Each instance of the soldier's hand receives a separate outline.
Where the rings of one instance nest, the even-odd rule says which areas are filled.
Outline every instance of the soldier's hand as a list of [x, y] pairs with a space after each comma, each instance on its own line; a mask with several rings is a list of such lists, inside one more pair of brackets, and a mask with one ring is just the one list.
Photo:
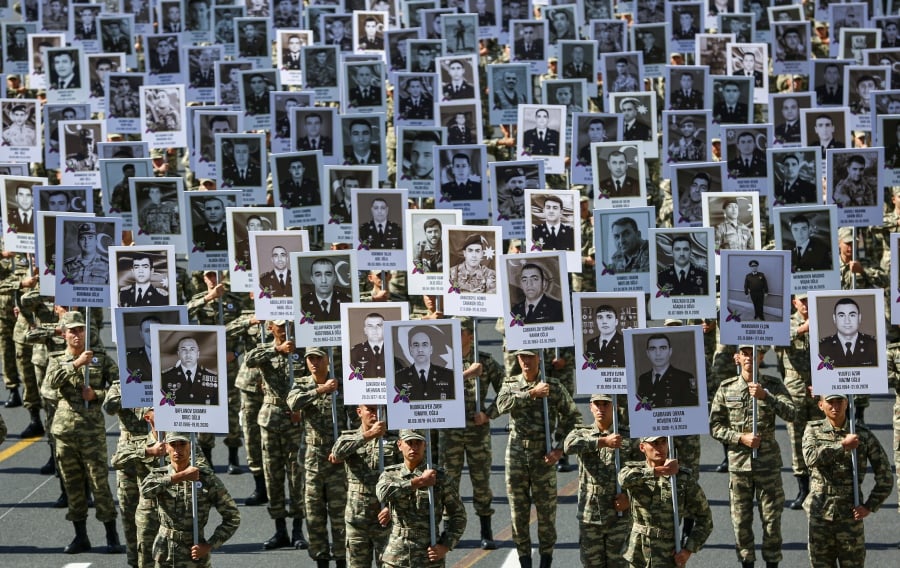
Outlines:
[[630, 507], [630, 501], [627, 495], [628, 494], [620, 493], [614, 497], [613, 502], [614, 511], [621, 512], [627, 511]]
[[469, 379], [467, 378], [480, 377], [483, 371], [483, 367], [481, 363], [472, 363], [464, 372], [464, 378]]
[[654, 474], [657, 476], [667, 476], [676, 475], [679, 471], [679, 465], [677, 459], [667, 459], [665, 463], [661, 466], [654, 467]]
[[760, 383], [748, 383], [748, 389], [751, 396], [759, 400], [763, 400], [767, 397], [767, 393], [764, 387]]
[[561, 358], [554, 358], [551, 363], [552, 367], [556, 370], [561, 370], [565, 368], [566, 364], [566, 363], [565, 359]]
[[2, 257], [5, 258], [11, 258], [15, 256], [16, 254], [15, 252], [9, 251], [4, 250], [3, 252], [2, 250]]
[[334, 464], [338, 464], [343, 462], [339, 459], [335, 457], [333, 453], [330, 453], [327, 459], [328, 459], [329, 463]]
[[745, 433], [740, 436], [740, 443], [748, 447], [756, 449], [760, 447], [761, 440], [760, 436], [749, 433]]
[[798, 335], [802, 335], [808, 333], [809, 329], [809, 321], [807, 320], [797, 328], [796, 332]]
[[92, 361], [93, 357], [93, 351], [89, 350], [85, 350], [76, 359], [73, 363], [73, 365], [76, 369], [84, 366], [88, 364]]
[[92, 401], [97, 399], [96, 393], [89, 384], [82, 387], [82, 396], [83, 400], [88, 401]]
[[420, 477], [418, 478], [420, 483], [420, 487], [430, 487], [435, 485], [437, 478], [437, 474], [436, 470], [432, 469], [426, 469]]
[[233, 351], [229, 351], [226, 356], [226, 360], [228, 363], [232, 363], [236, 360], [236, 356]]
[[490, 420], [487, 414], [483, 412], [476, 412], [473, 418], [474, 423], [479, 426], [486, 424], [490, 422]]
[[157, 442], [151, 446], [145, 447], [145, 455], [153, 457], [160, 457], [166, 454], [166, 444], [163, 442]]
[[318, 386], [316, 390], [320, 394], [326, 394], [331, 393], [336, 391], [338, 387], [338, 382], [334, 378], [330, 378], [324, 383]]
[[200, 470], [195, 466], [190, 466], [180, 472], [173, 474], [172, 479], [173, 482], [190, 481], [195, 481], [199, 480], [199, 476]]
[[35, 276], [31, 276], [26, 278], [21, 281], [21, 288], [33, 288], [37, 284], [38, 280]]
[[608, 448], [617, 449], [622, 447], [622, 437], [619, 433], [614, 433], [607, 436], [600, 437], [598, 440], [598, 448]]
[[364, 434], [364, 438], [368, 440], [379, 438], [384, 436], [387, 430], [386, 427], [386, 423], [383, 421], [376, 421], [371, 428], [368, 429]]
[[853, 516], [855, 520], [861, 520], [867, 517], [871, 512], [865, 505], [861, 505], [853, 508]]
[[441, 544], [437, 544], [434, 546], [429, 546], [428, 551], [428, 555], [429, 561], [435, 562], [438, 561], [443, 560], [449, 551], [449, 548], [446, 546]]
[[859, 438], [857, 434], [849, 434], [840, 442], [844, 450], [852, 450], [857, 448], [859, 444]]
[[849, 270], [854, 273], [859, 274], [863, 274], [864, 270], [863, 266], [859, 261], [855, 260], [851, 260], [848, 264]]
[[686, 565], [692, 553], [690, 550], [683, 549], [674, 555], [675, 564], [680, 567]]
[[549, 396], [550, 392], [550, 388], [549, 384], [545, 382], [541, 382], [535, 386], [529, 391], [532, 398], [545, 398]]
[[548, 465], [554, 465], [560, 460], [564, 453], [562, 449], [554, 449], [544, 456], [544, 463]]
[[384, 507], [378, 514], [378, 520], [379, 524], [383, 527], [387, 527], [391, 520], [390, 510], [389, 507]]
[[199, 543], [192, 546], [191, 551], [191, 558], [194, 560], [199, 560], [204, 558], [210, 553], [212, 546], [207, 543]]
[[211, 289], [210, 289], [204, 299], [208, 302], [218, 299], [224, 296], [225, 289], [223, 284], [220, 283]]
[[295, 345], [293, 341], [288, 340], [275, 347], [276, 352], [280, 354], [285, 354], [285, 355], [293, 353], [295, 349]]

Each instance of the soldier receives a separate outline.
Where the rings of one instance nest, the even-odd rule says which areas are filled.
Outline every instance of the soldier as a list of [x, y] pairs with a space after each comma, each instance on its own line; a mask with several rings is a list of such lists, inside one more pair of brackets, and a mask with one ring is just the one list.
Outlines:
[[30, 272], [24, 255], [17, 255], [16, 269], [11, 276], [0, 282], [0, 290], [10, 287], [16, 288], [11, 292], [14, 296], [17, 314], [12, 336], [15, 349], [15, 369], [14, 376], [18, 376], [23, 386], [23, 396], [24, 406], [30, 413], [30, 423], [21, 434], [21, 438], [32, 438], [44, 435], [45, 430], [40, 418], [41, 401], [36, 373], [31, 361], [33, 350], [32, 344], [26, 341], [26, 336], [33, 323], [33, 314], [23, 306], [22, 298], [28, 291], [37, 289], [38, 278]]
[[739, 220], [740, 207], [737, 199], [727, 198], [722, 202], [722, 208], [725, 213], [725, 220], [715, 227], [715, 245], [717, 250], [754, 250], [753, 234], [750, 227]]
[[[490, 488], [491, 458], [490, 413], [492, 413], [486, 402], [489, 386], [498, 394], [503, 382], [503, 369], [488, 353], [479, 351], [477, 363], [474, 357], [474, 320], [465, 317], [461, 322], [461, 347], [463, 355], [463, 379], [465, 402], [466, 427], [459, 429], [439, 429], [439, 462], [458, 491], [464, 460], [468, 463], [472, 486], [478, 488], [473, 494], [474, 509], [480, 520], [481, 534], [481, 547], [486, 550], [496, 549], [491, 526], [491, 518], [495, 511], [491, 507], [493, 494]], [[476, 377], [480, 378], [479, 392], [481, 407], [476, 407]]]
[[91, 551], [91, 547], [86, 528], [88, 509], [84, 488], [87, 480], [95, 497], [97, 519], [105, 524], [107, 543], [106, 552], [112, 554], [125, 552], [119, 541], [116, 526], [116, 509], [107, 479], [107, 462], [105, 422], [101, 410], [101, 403], [108, 389], [118, 377], [118, 366], [102, 351], [95, 352], [86, 348], [84, 316], [79, 312], [67, 312], [62, 321], [67, 348], [63, 354], [50, 362], [46, 375], [47, 388], [55, 390], [58, 397], [58, 405], [51, 429], [55, 440], [59, 471], [68, 497], [68, 519], [74, 523], [76, 536], [64, 550], [68, 555]]
[[486, 251], [489, 247], [487, 240], [480, 234], [472, 234], [467, 238], [462, 247], [463, 261], [450, 268], [449, 277], [450, 281], [464, 293], [496, 294], [496, 271], [485, 264]]
[[162, 199], [162, 188], [157, 185], [151, 185], [144, 190], [149, 201], [142, 206], [138, 216], [138, 227], [145, 233], [153, 235], [169, 235], [176, 234], [181, 231], [178, 207], [175, 202]]
[[[874, 434], [863, 424], [857, 423], [855, 434], [850, 433], [847, 412], [848, 401], [843, 394], [820, 395], [819, 408], [825, 413], [825, 419], [809, 422], [803, 437], [803, 451], [805, 460], [811, 471], [811, 491], [804, 503], [809, 525], [809, 554], [811, 566], [834, 566], [839, 562], [842, 567], [864, 566], [866, 557], [864, 518], [877, 511], [890, 494], [893, 482], [888, 456]], [[865, 500], [862, 494], [863, 479], [870, 464], [874, 474], [874, 486]], [[852, 471], [855, 462], [858, 468], [858, 486], [853, 488]], [[860, 493], [860, 505], [854, 506], [853, 489]], [[855, 460], [850, 454], [855, 449]]]
[[673, 263], [658, 273], [657, 283], [659, 287], [670, 286], [670, 295], [705, 295], [708, 290], [708, 274], [706, 269], [691, 262], [692, 254], [691, 236], [679, 234], [673, 237], [671, 242]]
[[745, 295], [749, 295], [754, 307], [754, 319], [762, 321], [765, 321], [764, 308], [765, 296], [769, 293], [766, 276], [758, 271], [759, 262], [753, 258], [748, 265], [752, 271], [745, 276], [744, 289]]
[[[222, 482], [207, 464], [190, 465], [191, 443], [187, 433], [169, 432], [166, 437], [166, 450], [170, 460], [170, 465], [153, 470], [141, 485], [142, 496], [153, 501], [156, 506], [161, 526], [153, 545], [153, 556], [158, 566], [172, 566], [178, 568], [196, 567], [207, 568], [211, 567], [210, 552], [222, 546], [236, 531], [240, 523], [240, 514], [235, 503]], [[192, 489], [198, 480], [203, 490], [196, 492], [198, 496], [197, 521], [200, 541], [193, 545]], [[203, 536], [211, 508], [215, 508], [222, 521], [208, 539]]]
[[16, 304], [16, 293], [22, 278], [21, 270], [24, 258], [11, 251], [4, 251], [0, 257], [0, 358], [2, 358], [2, 368], [4, 383], [9, 392], [9, 396], [5, 404], [5, 408], [14, 408], [22, 406], [22, 398], [19, 391], [21, 381], [18, 373], [15, 355], [16, 351], [13, 336], [17, 318], [14, 311]]
[[[262, 545], [268, 550], [292, 545], [298, 548], [307, 548], [302, 529], [302, 520], [304, 516], [303, 497], [303, 467], [298, 458], [301, 451], [302, 433], [302, 416], [300, 412], [290, 410], [287, 401], [288, 393], [298, 382], [299, 377], [296, 371], [302, 371], [293, 342], [286, 339], [285, 320], [273, 320], [268, 323], [267, 328], [272, 334], [274, 342], [254, 348], [245, 356], [244, 365], [251, 369], [258, 369], [264, 395], [263, 404], [257, 419], [260, 430], [262, 445], [262, 455], [269, 516], [275, 520], [276, 533]], [[286, 517], [293, 517], [292, 537], [288, 537], [286, 526]], [[286, 477], [290, 495], [290, 505], [286, 506], [284, 486]]]
[[258, 424], [258, 417], [262, 407], [264, 398], [262, 391], [262, 373], [258, 368], [252, 369], [242, 364], [236, 377], [235, 386], [240, 392], [240, 422], [246, 446], [248, 468], [254, 480], [254, 490], [243, 503], [247, 506], [256, 506], [268, 503], [268, 497], [262, 461], [261, 430]]
[[[634, 567], [646, 566], [679, 567], [685, 566], [691, 555], [700, 550], [712, 531], [712, 517], [705, 494], [689, 470], [679, 467], [679, 460], [668, 458], [668, 440], [661, 436], [641, 437], [639, 448], [647, 460], [626, 463], [619, 472], [618, 479], [623, 490], [627, 491], [631, 506], [633, 522], [630, 536], [624, 554], [625, 559]], [[679, 518], [695, 520], [690, 531], [681, 535], [681, 551], [676, 553], [673, 549], [675, 533], [671, 479], [673, 475], [677, 480], [678, 508]]]
[[[320, 568], [327, 568], [330, 559], [334, 558], [339, 568], [346, 565], [345, 543], [346, 539], [344, 516], [347, 491], [347, 479], [342, 466], [331, 452], [340, 424], [334, 424], [332, 413], [332, 396], [337, 397], [337, 408], [343, 408], [343, 396], [338, 392], [339, 382], [335, 377], [329, 378], [329, 362], [325, 352], [317, 348], [306, 349], [306, 364], [310, 374], [296, 380], [287, 397], [288, 407], [294, 411], [304, 411], [305, 438], [307, 447], [305, 461], [306, 468], [304, 502], [308, 514], [309, 552]], [[330, 555], [327, 527], [330, 516], [332, 542]]]
[[441, 237], [442, 223], [438, 218], [430, 218], [425, 221], [423, 227], [425, 234], [425, 239], [417, 242], [414, 247], [413, 260], [422, 266], [422, 270], [426, 273], [440, 273], [443, 269], [442, 236]]
[[[516, 357], [523, 373], [505, 379], [489, 416], [494, 419], [501, 414], [510, 413], [510, 435], [506, 453], [506, 487], [511, 509], [512, 532], [521, 566], [527, 568], [532, 566], [529, 521], [531, 505], [534, 504], [537, 512], [540, 561], [541, 568], [548, 568], [552, 561], [552, 552], [556, 543], [556, 526], [557, 489], [555, 465], [563, 455], [562, 443], [577, 421], [579, 413], [568, 391], [554, 377], [539, 381], [539, 359], [535, 351], [519, 350]], [[545, 440], [545, 421], [556, 425], [553, 440]], [[542, 398], [548, 398], [549, 414], [544, 416]]]
[[388, 434], [385, 421], [378, 419], [377, 406], [361, 404], [357, 406], [357, 414], [361, 420], [361, 427], [343, 432], [335, 443], [331, 454], [344, 463], [348, 481], [348, 494], [344, 516], [345, 520], [347, 556], [350, 568], [370, 568], [374, 559], [377, 566], [381, 567], [381, 558], [389, 538], [390, 509], [379, 502], [375, 489], [379, 475], [379, 447], [383, 445], [383, 459], [385, 467], [390, 467], [400, 462], [401, 455], [396, 444], [396, 436]]
[[[392, 530], [381, 561], [386, 566], [418, 566], [432, 568], [444, 568], [446, 554], [456, 546], [463, 534], [466, 526], [466, 513], [459, 495], [449, 477], [442, 469], [430, 467], [425, 461], [425, 437], [419, 430], [400, 430], [398, 447], [403, 456], [403, 463], [385, 468], [378, 481], [376, 488], [377, 497], [389, 507]], [[443, 515], [448, 519], [433, 546], [429, 541], [429, 487], [433, 488], [433, 505], [436, 516]]]
[[[710, 410], [710, 423], [712, 436], [724, 444], [728, 444], [731, 513], [738, 558], [744, 568], [752, 567], [755, 561], [753, 525], [753, 499], [758, 500], [763, 531], [762, 554], [768, 568], [777, 568], [782, 556], [781, 516], [785, 499], [781, 476], [781, 453], [775, 435], [775, 415], [790, 423], [795, 417], [795, 408], [788, 391], [781, 381], [770, 375], [758, 374], [757, 382], [752, 382], [755, 364], [759, 366], [768, 348], [756, 347], [757, 360], [753, 362], [754, 346], [740, 345], [737, 358], [742, 368], [740, 376], [723, 381], [713, 399]], [[756, 434], [753, 433], [752, 397], [757, 399]]]
[[354, 369], [359, 369], [365, 378], [379, 378], [385, 376], [384, 357], [384, 316], [376, 312], [372, 312], [365, 316], [363, 324], [363, 332], [367, 340], [351, 347], [350, 357], [351, 365]]
[[620, 427], [618, 433], [612, 430], [613, 416], [612, 394], [593, 394], [590, 399], [590, 410], [594, 417], [594, 424], [578, 426], [567, 435], [564, 444], [564, 451], [568, 454], [577, 454], [580, 460], [578, 510], [580, 554], [583, 566], [591, 568], [617, 568], [626, 566], [622, 552], [631, 526], [629, 497], [617, 488], [615, 450], [623, 451], [627, 460], [637, 460], [640, 456], [635, 443], [627, 438], [628, 429]]

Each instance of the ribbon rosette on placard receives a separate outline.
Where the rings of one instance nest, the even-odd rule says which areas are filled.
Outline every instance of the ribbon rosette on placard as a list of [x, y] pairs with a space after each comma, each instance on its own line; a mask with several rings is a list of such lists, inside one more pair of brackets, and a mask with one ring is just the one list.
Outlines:
[[589, 369], [594, 370], [598, 369], [597, 362], [592, 355], [588, 355], [586, 354], [582, 356], [585, 360], [581, 370]]
[[410, 402], [409, 398], [409, 394], [405, 388], [399, 388], [396, 386], [394, 386], [394, 391], [395, 389], [396, 394], [393, 400], [393, 403], [403, 402], [408, 403]]
[[542, 252], [542, 248], [545, 244], [543, 239], [541, 238], [534, 242], [529, 250], [532, 251]]
[[10, 226], [9, 225], [6, 232], [9, 233], [13, 233], [13, 234], [17, 233], [17, 232], [14, 227]]
[[128, 374], [126, 380], [126, 384], [135, 383], [141, 384], [142, 380], [142, 371], [139, 369], [134, 370], [126, 369]]
[[315, 324], [314, 316], [311, 311], [307, 311], [303, 313], [300, 321], [300, 325], [307, 324]]
[[413, 267], [412, 274], [424, 274], [424, 265], [423, 260], [419, 259], [413, 261]]
[[668, 298], [673, 290], [673, 286], [669, 283], [661, 285], [657, 283], [658, 290], [655, 297], [660, 298], [658, 297], [663, 297]]
[[457, 282], [453, 281], [450, 282], [450, 286], [448, 289], [447, 294], [451, 294], [453, 293], [460, 294], [461, 292]]
[[75, 284], [75, 281], [73, 277], [73, 273], [71, 272], [66, 272], [60, 282], [60, 284]]
[[616, 273], [613, 267], [605, 262], [601, 262], [603, 268], [601, 272], [601, 276], [606, 275], [615, 275]]
[[597, 199], [611, 199], [610, 195], [601, 190], [598, 190]]
[[509, 327], [524, 326], [524, 317], [519, 314], [511, 313], [511, 318], [512, 316], [511, 322]]
[[44, 272], [44, 275], [55, 275], [55, 263], [51, 262], [46, 265]]
[[372, 243], [369, 239], [366, 239], [361, 241], [357, 248], [357, 250], [369, 250]]
[[361, 367], [354, 367], [347, 380], [353, 380], [357, 379], [360, 380], [364, 380], [364, 378]]
[[341, 217], [337, 215], [332, 214], [329, 219], [328, 224], [341, 224]]
[[635, 411], [639, 411], [643, 409], [648, 410], [652, 410], [653, 408], [652, 404], [649, 398], [637, 396], [638, 402], [635, 407]]
[[834, 362], [830, 356], [823, 356], [820, 352], [818, 355], [820, 361], [817, 367], [817, 370], [827, 369], [828, 370], [834, 370]]
[[162, 406], [167, 405], [175, 407], [174, 393], [167, 393], [162, 389], [159, 391], [163, 394], [163, 398], [160, 401], [159, 405]]
[[738, 311], [728, 307], [728, 315], [725, 321], [727, 322], [734, 321], [738, 323], [742, 322]]
[[258, 296], [259, 299], [271, 299], [273, 295], [273, 288], [270, 286], [266, 286], [261, 289]]
[[247, 271], [247, 262], [244, 260], [238, 260], [235, 264], [234, 271], [237, 272], [243, 271]]
[[439, 203], [447, 202], [451, 202], [452, 200], [452, 196], [450, 193], [446, 192], [442, 192], [439, 201]]
[[138, 236], [139, 235], [146, 235], [150, 234], [144, 229], [144, 227], [139, 226]]
[[191, 252], [199, 252], [201, 253], [205, 252], [205, 243], [202, 241], [195, 241]]

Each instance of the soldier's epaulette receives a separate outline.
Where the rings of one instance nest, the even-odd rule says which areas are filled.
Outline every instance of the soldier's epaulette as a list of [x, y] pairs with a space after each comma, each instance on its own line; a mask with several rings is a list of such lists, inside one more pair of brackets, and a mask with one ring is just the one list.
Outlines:
[[160, 287], [155, 289], [156, 293], [166, 297], [169, 295], [169, 291]]
[[576, 429], [589, 429], [593, 428], [594, 424], [589, 424], [581, 423], [583, 424], [579, 424], [574, 427]]
[[405, 464], [401, 463], [400, 464], [390, 465], [386, 466], [384, 469], [385, 472], [389, 471], [398, 470]]
[[173, 366], [171, 367], [170, 367], [160, 372], [163, 373], [167, 373], [171, 371], [173, 371], [177, 369], [177, 366]]
[[820, 419], [816, 420], [812, 420], [808, 421], [807, 426], [817, 426], [823, 424], [825, 421], [825, 419]]

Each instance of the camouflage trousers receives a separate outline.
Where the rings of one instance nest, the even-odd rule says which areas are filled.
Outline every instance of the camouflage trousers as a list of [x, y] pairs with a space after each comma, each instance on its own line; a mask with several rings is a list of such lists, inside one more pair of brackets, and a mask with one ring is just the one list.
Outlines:
[[[289, 428], [277, 429], [260, 428], [262, 444], [263, 469], [269, 502], [267, 508], [271, 519], [296, 518], [303, 518], [304, 478], [302, 466], [298, 458], [301, 444], [302, 432], [299, 424], [290, 424]], [[285, 491], [285, 483], [286, 479], [291, 503], [286, 504]]]
[[552, 554], [556, 541], [557, 483], [555, 466], [544, 463], [546, 449], [544, 440], [520, 440], [510, 437], [505, 457], [506, 479], [506, 487], [511, 513], [512, 534], [519, 556], [531, 556], [530, 521], [530, 511], [533, 503], [537, 512], [539, 551], [543, 554]]
[[492, 457], [490, 431], [490, 424], [460, 429], [440, 429], [440, 455], [439, 462], [456, 486], [458, 493], [464, 461], [468, 463], [470, 477], [473, 490], [473, 503], [477, 516], [490, 516], [495, 512], [491, 507], [493, 495], [490, 487], [491, 461]]
[[15, 342], [15, 356], [17, 373], [23, 386], [23, 391], [22, 395], [24, 408], [41, 408], [41, 399], [37, 377], [34, 367], [31, 363], [33, 349], [31, 344]]
[[782, 558], [782, 543], [781, 520], [785, 499], [780, 470], [776, 468], [772, 471], [731, 472], [729, 481], [730, 489], [731, 514], [738, 558], [741, 562], [755, 562], [755, 542], [753, 530], [753, 509], [754, 497], [757, 501], [763, 533], [762, 554], [763, 560], [767, 562], [780, 562]]
[[865, 522], [851, 519], [845, 519], [833, 521], [827, 521], [818, 516], [810, 515], [808, 525], [809, 542], [808, 549], [811, 568], [832, 568], [839, 563], [841, 568], [864, 568], [866, 555], [865, 538]]
[[240, 391], [241, 402], [239, 407], [248, 466], [249, 470], [254, 476], [262, 474], [263, 470], [261, 438], [260, 428], [257, 421], [258, 416], [263, 403], [263, 394]]
[[152, 554], [154, 542], [159, 530], [159, 523], [158, 512], [154, 501], [141, 498], [136, 509], [134, 522], [136, 531], [137, 553], [137, 564], [138, 568], [151, 568], [155, 565]]
[[787, 381], [786, 383], [796, 410], [794, 421], [786, 423], [786, 428], [791, 443], [792, 469], [794, 476], [809, 475], [809, 470], [804, 460], [802, 448], [802, 438], [808, 422], [822, 418], [822, 413], [817, 406], [816, 399], [810, 396], [803, 383], [803, 390], [797, 393], [797, 389], [791, 389]]
[[135, 475], [120, 471], [116, 471], [116, 479], [117, 485], [116, 490], [117, 496], [122, 513], [122, 522], [127, 552], [127, 562], [129, 566], [134, 567], [138, 566], [138, 549], [136, 515], [140, 497], [140, 479]]
[[307, 525], [309, 537], [309, 554], [315, 560], [329, 559], [328, 521], [330, 517], [331, 523], [332, 549], [334, 559], [346, 559], [345, 549], [346, 533], [344, 517], [347, 495], [347, 480], [343, 463], [333, 464], [328, 461], [332, 445], [325, 446], [314, 443], [307, 438], [305, 466], [305, 496], [304, 503], [307, 516]]
[[190, 552], [193, 545], [193, 538], [190, 533], [184, 534], [179, 538], [166, 536], [165, 527], [160, 527], [153, 544], [153, 555], [156, 567], [161, 568], [211, 568], [211, 553], [199, 561], [192, 561]]
[[117, 514], [112, 494], [107, 477], [108, 473], [106, 443], [104, 439], [92, 439], [88, 436], [83, 440], [75, 440], [55, 438], [57, 464], [68, 498], [68, 512], [65, 519], [72, 522], [86, 520], [88, 515], [88, 508], [84, 489], [86, 481], [90, 483], [91, 490], [94, 496], [97, 520], [104, 523], [116, 519]]
[[579, 523], [579, 545], [582, 564], [585, 568], [624, 568], [628, 565], [623, 556], [623, 552], [631, 529], [631, 519], [628, 515], [607, 524], [591, 523]]
[[[900, 466], [900, 395], [896, 396], [893, 408], [893, 441], [895, 468]], [[898, 493], [898, 502], [900, 502], [900, 493]]]
[[3, 378], [6, 388], [11, 390], [17, 388], [20, 384], [16, 359], [16, 351], [13, 336], [15, 320], [10, 320], [3, 316], [0, 320], [0, 367], [2, 367]]
[[[346, 556], [348, 568], [370, 568], [374, 559], [375, 566], [382, 567], [381, 556], [388, 542], [391, 530], [390, 526], [383, 527], [375, 521], [367, 520], [347, 521], [346, 526]], [[351, 493], [348, 497], [348, 501], [356, 499], [367, 499], [363, 496], [357, 496]]]

